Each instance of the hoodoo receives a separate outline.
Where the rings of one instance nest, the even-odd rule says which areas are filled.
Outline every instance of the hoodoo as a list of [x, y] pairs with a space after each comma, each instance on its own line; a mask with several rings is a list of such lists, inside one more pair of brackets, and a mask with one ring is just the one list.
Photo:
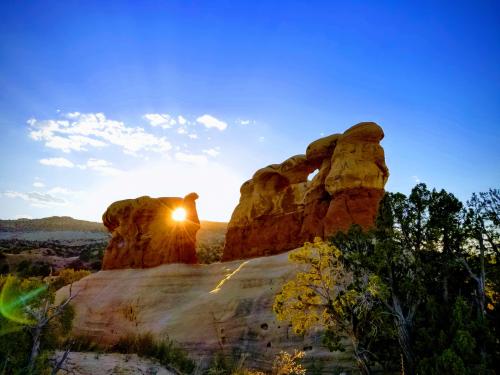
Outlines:
[[[280, 253], [300, 246], [317, 236], [325, 238], [339, 231], [345, 231], [353, 224], [357, 224], [366, 229], [373, 225], [389, 174], [385, 161], [384, 151], [380, 144], [384, 134], [382, 128], [373, 122], [362, 122], [350, 128], [342, 134], [334, 134], [314, 141], [307, 147], [306, 154], [293, 156], [280, 164], [274, 164], [258, 170], [253, 177], [242, 185], [240, 200], [232, 215], [228, 228], [223, 256], [223, 260], [241, 259]], [[316, 175], [309, 181], [308, 176], [317, 170]]]
[[111, 239], [105, 251], [102, 267], [104, 270], [130, 268], [147, 268], [169, 263], [197, 263], [196, 254], [196, 234], [200, 226], [195, 201], [198, 197], [197, 193], [192, 193], [183, 198], [171, 197], [153, 198], [146, 196], [114, 202], [108, 208], [103, 215], [103, 223], [112, 235]]

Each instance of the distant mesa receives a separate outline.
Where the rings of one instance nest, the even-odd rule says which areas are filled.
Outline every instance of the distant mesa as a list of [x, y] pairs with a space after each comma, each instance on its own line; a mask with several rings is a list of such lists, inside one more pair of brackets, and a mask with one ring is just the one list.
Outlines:
[[[366, 229], [373, 225], [389, 174], [385, 161], [384, 150], [379, 144], [384, 136], [383, 129], [374, 122], [364, 122], [351, 127], [342, 134], [334, 134], [314, 141], [307, 147], [306, 154], [293, 156], [279, 164], [273, 164], [259, 170], [240, 189], [241, 194], [239, 203], [233, 213], [228, 226], [223, 256], [224, 261], [276, 254], [298, 247], [317, 236], [325, 238], [340, 231], [345, 231], [353, 224], [357, 224]], [[317, 170], [309, 182], [308, 177]]]
[[105, 270], [129, 268], [148, 268], [168, 263], [185, 263], [192, 264], [197, 263], [196, 252], [196, 234], [200, 227], [195, 201], [199, 197], [195, 192], [183, 197], [169, 197], [153, 198], [146, 196], [114, 202], [108, 208], [103, 215], [103, 223], [112, 235], [111, 239], [105, 251], [102, 268]]

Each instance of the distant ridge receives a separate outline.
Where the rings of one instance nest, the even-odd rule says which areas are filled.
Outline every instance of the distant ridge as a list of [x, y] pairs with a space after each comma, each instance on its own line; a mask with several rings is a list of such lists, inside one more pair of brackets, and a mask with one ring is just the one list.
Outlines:
[[[53, 216], [51, 217], [36, 219], [30, 219], [24, 218], [9, 220], [0, 220], [0, 232], [23, 232], [46, 231], [71, 231], [94, 232], [108, 232], [102, 223], [76, 219], [68, 216]], [[227, 223], [221, 222], [201, 221], [202, 230], [205, 230], [209, 232], [214, 232], [220, 235], [224, 236], [227, 227]]]
[[46, 231], [72, 231], [95, 232], [108, 232], [102, 223], [80, 220], [67, 216], [53, 216], [51, 217], [36, 219], [29, 219], [23, 218], [15, 220], [0, 220], [0, 232], [23, 232]]

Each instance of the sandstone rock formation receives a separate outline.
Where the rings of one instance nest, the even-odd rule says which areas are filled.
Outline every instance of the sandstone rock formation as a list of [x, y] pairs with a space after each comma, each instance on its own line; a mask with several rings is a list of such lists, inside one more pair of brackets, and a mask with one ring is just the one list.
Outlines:
[[[111, 233], [112, 237], [105, 251], [102, 268], [106, 269], [135, 268], [148, 268], [167, 263], [196, 263], [196, 234], [200, 226], [197, 214], [195, 201], [198, 197], [197, 193], [192, 193], [183, 198], [172, 197], [152, 198], [145, 196], [135, 199], [122, 200], [111, 204], [103, 215], [103, 223]], [[185, 209], [186, 219], [182, 221], [175, 221], [172, 216], [173, 211], [181, 207]]]
[[[147, 269], [130, 269], [103, 271], [87, 276], [72, 285], [72, 293], [76, 296], [72, 302], [75, 312], [73, 323], [73, 334], [89, 336], [101, 344], [109, 344], [128, 334], [152, 333], [157, 338], [169, 337], [186, 349], [192, 358], [205, 364], [217, 353], [223, 352], [237, 360], [240, 355], [246, 359], [244, 365], [251, 368], [270, 369], [273, 359], [280, 350], [304, 349], [306, 353], [306, 364], [312, 361], [324, 363], [323, 373], [334, 374], [334, 368], [352, 369], [356, 367], [352, 359], [352, 351], [330, 353], [322, 344], [322, 339], [317, 331], [304, 337], [294, 335], [287, 322], [277, 321], [272, 310], [275, 294], [281, 289], [284, 282], [295, 275], [297, 267], [288, 260], [288, 253], [273, 256], [206, 265], [171, 264]], [[58, 302], [68, 295], [69, 285], [57, 292]]]
[[[374, 122], [364, 122], [353, 126], [342, 134], [336, 134], [316, 140], [308, 146], [305, 155], [296, 155], [279, 164], [274, 164], [258, 170], [251, 179], [242, 185], [240, 201], [233, 213], [228, 228], [224, 251], [223, 260], [233, 260], [280, 253], [298, 247], [317, 236], [324, 238], [339, 231], [345, 231], [353, 224], [357, 224], [366, 229], [374, 224], [379, 202], [384, 193], [384, 187], [389, 175], [385, 162], [384, 152], [379, 143], [384, 135], [383, 130]], [[314, 170], [319, 170], [310, 182], [308, 177]]]

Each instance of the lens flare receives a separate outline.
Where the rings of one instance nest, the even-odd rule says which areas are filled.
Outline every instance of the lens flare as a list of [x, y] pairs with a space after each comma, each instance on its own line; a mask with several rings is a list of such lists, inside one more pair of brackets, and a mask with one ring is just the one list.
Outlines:
[[172, 217], [174, 221], [183, 221], [186, 219], [187, 213], [185, 209], [181, 207], [177, 207], [172, 213]]
[[26, 313], [26, 308], [30, 301], [32, 300], [47, 289], [47, 285], [43, 285], [39, 287], [26, 291], [21, 282], [16, 278], [12, 276], [8, 276], [4, 284], [0, 293], [0, 314], [6, 318], [14, 322], [25, 325], [33, 324], [34, 320]]

